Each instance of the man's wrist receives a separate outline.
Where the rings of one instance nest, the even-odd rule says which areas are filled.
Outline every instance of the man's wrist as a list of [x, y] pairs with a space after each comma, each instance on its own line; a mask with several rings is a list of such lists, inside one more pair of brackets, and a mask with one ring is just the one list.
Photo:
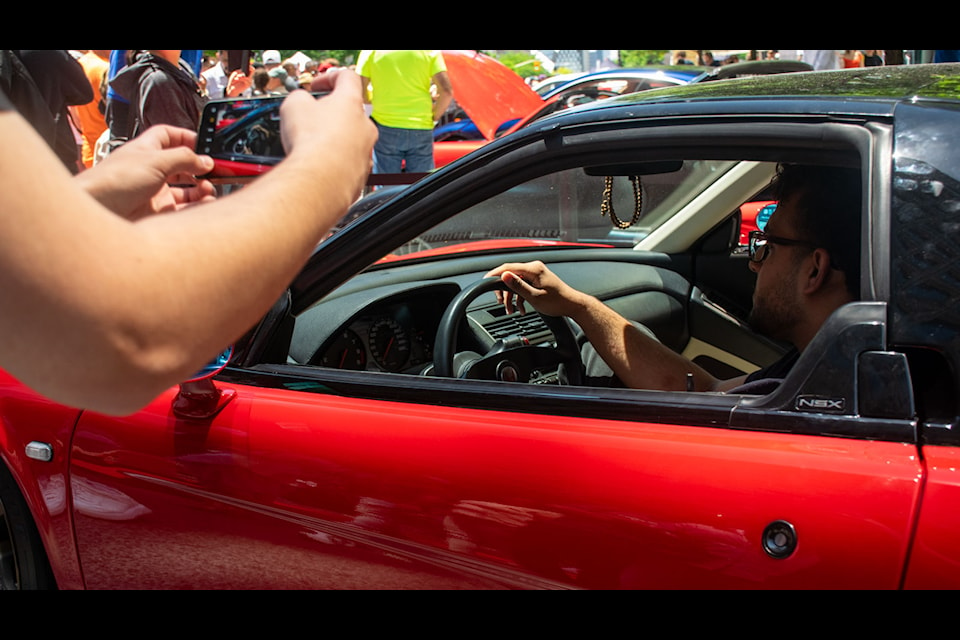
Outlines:
[[582, 326], [591, 320], [599, 316], [607, 307], [597, 298], [593, 296], [576, 290], [573, 295], [569, 297], [570, 307], [570, 312], [565, 314], [577, 323]]

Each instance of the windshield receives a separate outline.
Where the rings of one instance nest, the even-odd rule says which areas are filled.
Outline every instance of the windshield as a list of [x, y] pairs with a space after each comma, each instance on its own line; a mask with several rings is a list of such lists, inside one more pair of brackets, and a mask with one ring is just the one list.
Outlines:
[[[670, 171], [635, 176], [609, 175], [601, 168], [575, 168], [545, 175], [517, 186], [464, 210], [397, 249], [393, 257], [427, 257], [427, 252], [442, 253], [501, 248], [521, 243], [525, 245], [566, 243], [593, 244], [632, 248], [650, 233], [668, 221], [699, 194], [725, 175], [737, 162], [727, 161], [689, 160], [670, 164]], [[618, 167], [610, 173], [625, 173]]]

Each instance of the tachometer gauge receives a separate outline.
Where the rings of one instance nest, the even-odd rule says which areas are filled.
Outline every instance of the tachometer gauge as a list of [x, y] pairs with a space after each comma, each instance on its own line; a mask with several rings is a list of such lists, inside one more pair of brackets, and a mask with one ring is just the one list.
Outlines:
[[376, 320], [370, 329], [369, 334], [370, 349], [375, 362], [386, 371], [396, 372], [402, 369], [407, 362], [410, 351], [410, 341], [400, 324], [392, 318], [385, 317]]
[[346, 329], [338, 336], [334, 340], [326, 350], [320, 362], [321, 366], [340, 369], [357, 370], [363, 370], [366, 366], [366, 353], [361, 340], [357, 334], [350, 329]]

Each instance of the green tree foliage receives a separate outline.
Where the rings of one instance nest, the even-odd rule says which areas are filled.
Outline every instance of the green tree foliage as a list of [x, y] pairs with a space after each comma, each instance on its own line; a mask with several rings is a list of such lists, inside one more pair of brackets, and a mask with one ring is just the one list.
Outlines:
[[670, 52], [667, 50], [619, 50], [620, 58], [622, 67], [639, 67], [663, 64], [665, 55]]
[[[523, 78], [548, 74], [547, 70], [542, 68], [536, 60], [529, 52], [519, 51], [502, 52], [482, 51], [494, 57], [506, 66], [512, 69]], [[640, 67], [664, 64], [665, 56], [670, 52], [667, 50], [620, 50], [619, 54], [621, 67]], [[555, 69], [556, 74], [569, 72], [569, 69]]]
[[547, 72], [541, 68], [539, 62], [528, 52], [515, 51], [500, 54], [496, 56], [497, 60], [514, 71], [523, 78], [540, 75]]

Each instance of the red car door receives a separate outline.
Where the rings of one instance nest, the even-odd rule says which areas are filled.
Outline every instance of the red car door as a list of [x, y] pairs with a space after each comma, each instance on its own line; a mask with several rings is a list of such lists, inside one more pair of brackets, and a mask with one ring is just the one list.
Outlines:
[[925, 463], [930, 477], [925, 486], [923, 506], [914, 540], [910, 563], [904, 586], [909, 589], [957, 589], [957, 577], [960, 573], [960, 554], [955, 543], [955, 532], [960, 524], [960, 515], [956, 507], [960, 500], [960, 453], [955, 446], [925, 446], [923, 451]]
[[318, 381], [280, 377], [270, 389], [237, 385], [237, 398], [210, 422], [173, 419], [168, 394], [132, 421], [85, 416], [73, 441], [73, 483], [99, 497], [99, 510], [75, 499], [77, 535], [87, 586], [231, 587], [426, 588], [538, 587], [555, 588], [891, 588], [900, 587], [919, 490], [920, 464], [914, 447], [901, 443], [534, 414], [355, 399], [335, 394]]

